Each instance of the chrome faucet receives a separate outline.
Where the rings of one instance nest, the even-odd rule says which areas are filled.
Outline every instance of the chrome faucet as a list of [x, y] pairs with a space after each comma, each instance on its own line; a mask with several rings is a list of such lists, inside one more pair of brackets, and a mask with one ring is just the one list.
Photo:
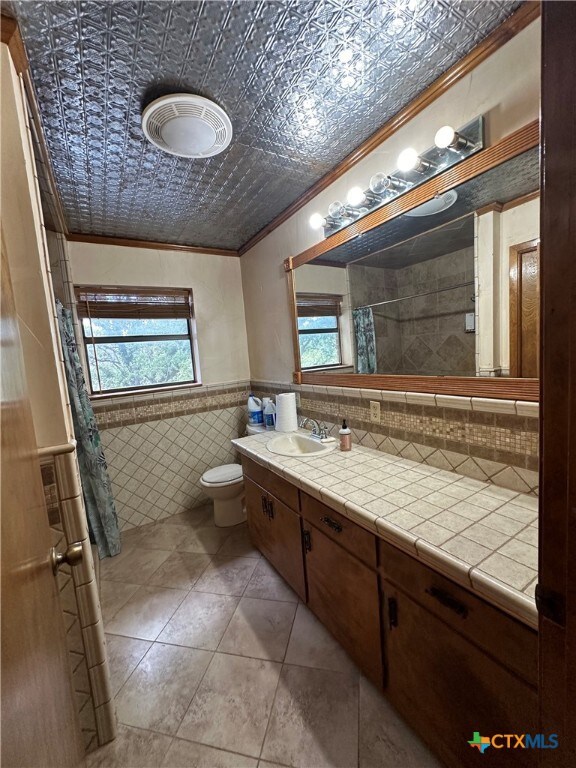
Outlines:
[[299, 424], [300, 428], [305, 428], [308, 423], [312, 423], [312, 430], [311, 437], [315, 439], [324, 440], [327, 436], [327, 429], [325, 424], [321, 424], [316, 420], [312, 418], [308, 417], [304, 417]]

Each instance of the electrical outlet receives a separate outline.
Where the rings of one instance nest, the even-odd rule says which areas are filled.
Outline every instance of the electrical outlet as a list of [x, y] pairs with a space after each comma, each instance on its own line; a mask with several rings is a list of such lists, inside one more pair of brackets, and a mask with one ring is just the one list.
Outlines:
[[370, 421], [376, 423], [380, 423], [380, 402], [376, 401], [370, 401]]
[[301, 404], [301, 395], [299, 391], [296, 391], [295, 394], [295, 399], [296, 407], [299, 408]]

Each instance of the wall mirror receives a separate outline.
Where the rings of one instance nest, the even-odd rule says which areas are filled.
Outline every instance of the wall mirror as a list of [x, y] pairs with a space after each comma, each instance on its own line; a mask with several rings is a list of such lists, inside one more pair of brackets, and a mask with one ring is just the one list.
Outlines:
[[286, 262], [293, 317], [296, 382], [532, 400], [538, 400], [539, 330], [539, 161], [538, 126], [534, 123], [379, 209]]

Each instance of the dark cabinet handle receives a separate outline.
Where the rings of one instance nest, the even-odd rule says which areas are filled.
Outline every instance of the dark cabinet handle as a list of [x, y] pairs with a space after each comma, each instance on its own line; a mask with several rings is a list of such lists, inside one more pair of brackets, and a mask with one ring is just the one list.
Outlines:
[[270, 520], [274, 519], [274, 502], [270, 499], [268, 502], [268, 516]]
[[392, 629], [398, 626], [398, 604], [396, 598], [388, 598], [388, 615], [389, 629]]
[[432, 587], [429, 589], [424, 590], [442, 605], [463, 618], [466, 618], [468, 614], [468, 609], [466, 605], [462, 603], [446, 591], [436, 587]]
[[304, 549], [305, 552], [309, 552], [312, 550], [311, 535], [309, 530], [303, 530], [302, 534]]
[[343, 529], [341, 525], [330, 517], [325, 516], [321, 518], [321, 522], [323, 523], [331, 529], [336, 533], [341, 533]]
[[268, 515], [268, 501], [266, 497], [261, 495], [262, 509], [263, 514]]

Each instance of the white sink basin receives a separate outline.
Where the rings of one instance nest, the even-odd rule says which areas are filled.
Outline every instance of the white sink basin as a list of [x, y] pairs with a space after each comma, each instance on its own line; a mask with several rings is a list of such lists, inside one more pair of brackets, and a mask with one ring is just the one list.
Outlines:
[[276, 436], [267, 445], [268, 450], [276, 454], [284, 456], [305, 457], [312, 457], [324, 454], [333, 450], [335, 443], [323, 444], [319, 441], [297, 433], [293, 433]]

